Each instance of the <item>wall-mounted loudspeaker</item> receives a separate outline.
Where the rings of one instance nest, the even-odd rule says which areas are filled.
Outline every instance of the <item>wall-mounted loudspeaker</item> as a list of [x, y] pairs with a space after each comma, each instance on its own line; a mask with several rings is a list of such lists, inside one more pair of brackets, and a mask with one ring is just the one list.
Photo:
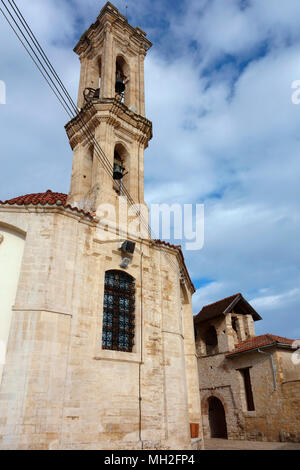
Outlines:
[[134, 242], [127, 240], [121, 245], [121, 251], [128, 254], [133, 254], [135, 250], [135, 242]]

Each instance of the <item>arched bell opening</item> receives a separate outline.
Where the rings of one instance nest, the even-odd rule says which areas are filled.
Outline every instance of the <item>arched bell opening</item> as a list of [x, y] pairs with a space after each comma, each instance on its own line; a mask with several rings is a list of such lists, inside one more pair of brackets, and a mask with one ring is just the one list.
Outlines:
[[99, 87], [99, 94], [100, 96], [101, 85], [102, 69], [102, 64], [101, 55], [98, 59], [98, 67], [99, 77], [98, 81]]
[[236, 314], [232, 314], [231, 317], [231, 324], [233, 332], [234, 342], [236, 345], [239, 341], [238, 328], [238, 318], [234, 315]]
[[115, 89], [116, 97], [122, 101], [126, 106], [130, 106], [130, 72], [129, 67], [127, 63], [123, 57], [119, 55], [116, 60], [116, 74]]
[[217, 333], [215, 328], [212, 324], [205, 332], [204, 339], [206, 347], [206, 353], [207, 355], [216, 354], [218, 353], [218, 340]]
[[113, 187], [119, 195], [125, 195], [126, 190], [128, 181], [128, 167], [129, 155], [127, 150], [123, 144], [119, 143], [115, 145], [114, 152], [113, 178], [114, 180]]
[[101, 87], [102, 65], [101, 56], [98, 57], [93, 63], [93, 71], [92, 78], [90, 86], [86, 87], [83, 92], [83, 94], [85, 102], [89, 102], [95, 99], [100, 99]]
[[98, 77], [95, 91], [93, 97], [93, 99], [100, 99], [101, 87], [102, 66], [101, 56], [97, 59], [97, 62], [95, 66], [97, 70], [97, 73]]

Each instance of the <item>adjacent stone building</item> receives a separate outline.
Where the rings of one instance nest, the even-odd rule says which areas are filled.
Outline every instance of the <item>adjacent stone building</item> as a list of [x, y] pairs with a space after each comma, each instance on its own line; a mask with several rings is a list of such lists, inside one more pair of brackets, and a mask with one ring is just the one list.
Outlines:
[[268, 334], [255, 337], [254, 322], [262, 319], [259, 315], [244, 298], [240, 293], [204, 307], [194, 319], [202, 411], [204, 437], [220, 437], [232, 439], [247, 439], [269, 441], [287, 441], [300, 442], [300, 365], [294, 359], [295, 353], [294, 340]]
[[79, 114], [65, 126], [74, 154], [70, 193], [66, 195], [49, 191], [19, 197], [0, 203], [0, 275], [1, 341], [8, 344], [0, 391], [0, 449], [195, 449], [201, 447], [201, 417], [191, 298], [194, 291], [180, 248], [151, 238], [148, 232], [148, 211], [144, 201], [144, 152], [152, 135], [152, 124], [145, 116], [144, 83], [144, 59], [151, 44], [142, 30], [129, 25], [127, 19], [111, 4], [107, 2], [93, 25], [84, 33], [74, 50], [80, 57], [81, 69], [78, 102]]

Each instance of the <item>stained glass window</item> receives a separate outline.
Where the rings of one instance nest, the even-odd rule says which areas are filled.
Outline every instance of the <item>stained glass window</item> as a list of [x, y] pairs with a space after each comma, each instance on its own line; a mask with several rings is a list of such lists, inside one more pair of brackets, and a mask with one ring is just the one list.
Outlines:
[[106, 349], [132, 352], [132, 348], [134, 343], [134, 336], [135, 318], [134, 314], [135, 306], [135, 286], [134, 279], [126, 273], [121, 271], [112, 270], [106, 272], [105, 277], [104, 303], [103, 314], [102, 347]]

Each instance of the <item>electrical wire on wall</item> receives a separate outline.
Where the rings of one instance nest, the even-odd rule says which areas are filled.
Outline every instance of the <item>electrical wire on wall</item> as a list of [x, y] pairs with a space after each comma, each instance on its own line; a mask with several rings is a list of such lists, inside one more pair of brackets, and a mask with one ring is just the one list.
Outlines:
[[[14, 0], [6, 0], [11, 8], [6, 4], [4, 0], [0, 0], [6, 11], [0, 6], [0, 11], [34, 63], [68, 115], [70, 119], [78, 119], [82, 125], [82, 129], [86, 136], [91, 140], [94, 145], [95, 154], [104, 169], [113, 181], [113, 166], [83, 119], [80, 111], [74, 102], [63, 83], [27, 22]], [[156, 238], [148, 222], [143, 217], [139, 209], [136, 208], [135, 202], [128, 191], [126, 187], [119, 181], [121, 193], [125, 195], [139, 220], [140, 224], [140, 234], [142, 226], [146, 230], [150, 238]], [[169, 265], [176, 274], [180, 275], [178, 266], [169, 255], [168, 253], [164, 253]]]

